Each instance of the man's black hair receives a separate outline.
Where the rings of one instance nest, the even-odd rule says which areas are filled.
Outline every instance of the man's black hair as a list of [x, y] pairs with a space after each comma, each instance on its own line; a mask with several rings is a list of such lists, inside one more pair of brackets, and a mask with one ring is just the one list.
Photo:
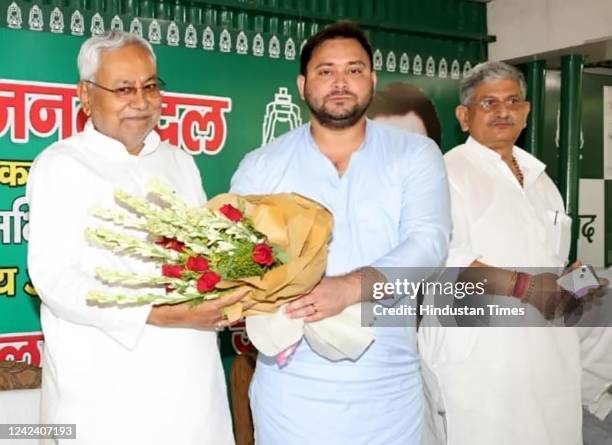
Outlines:
[[300, 74], [306, 75], [307, 66], [315, 49], [324, 42], [328, 40], [340, 38], [355, 39], [361, 45], [368, 55], [370, 63], [370, 69], [373, 69], [373, 55], [372, 48], [365, 34], [356, 23], [349, 21], [338, 21], [327, 26], [317, 33], [309, 38], [307, 42], [304, 46], [300, 58]]

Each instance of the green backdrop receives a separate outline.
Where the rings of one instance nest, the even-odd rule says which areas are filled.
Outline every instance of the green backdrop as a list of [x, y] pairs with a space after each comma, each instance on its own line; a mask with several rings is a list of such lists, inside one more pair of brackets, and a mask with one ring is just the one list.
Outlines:
[[[408, 20], [404, 29], [397, 21], [378, 26], [373, 17], [394, 17], [412, 12], [420, 2], [387, 2], [385, 8], [370, 11], [368, 2], [331, 2], [330, 10], [325, 2], [243, 2], [244, 10], [233, 9], [239, 2], [224, 2], [228, 8], [155, 2], [108, 2], [104, 11], [100, 2], [69, 1], [61, 4], [0, 0], [0, 217], [7, 219], [19, 216], [23, 227], [27, 227], [27, 208], [14, 209], [25, 192], [25, 184], [13, 184], [1, 170], [8, 162], [30, 161], [42, 150], [61, 136], [57, 130], [40, 136], [30, 128], [27, 141], [14, 141], [11, 135], [19, 124], [29, 126], [28, 110], [37, 96], [27, 95], [26, 113], [20, 116], [11, 102], [11, 86], [22, 85], [29, 91], [44, 81], [43, 88], [74, 85], [77, 79], [76, 56], [84, 38], [110, 27], [131, 28], [155, 44], [160, 76], [166, 81], [168, 93], [227, 98], [231, 100], [231, 110], [225, 113], [226, 139], [220, 150], [213, 154], [200, 153], [194, 156], [201, 171], [206, 192], [210, 196], [227, 191], [231, 175], [246, 152], [261, 145], [267, 110], [292, 110], [292, 116], [306, 122], [309, 114], [298, 98], [295, 82], [301, 41], [338, 13], [332, 9], [343, 3], [347, 16], [362, 18], [374, 43], [375, 63], [381, 88], [390, 82], [408, 82], [422, 89], [436, 106], [443, 130], [442, 147], [448, 149], [464, 140], [454, 117], [460, 79], [485, 53], [486, 29], [482, 13], [484, 5], [452, 0], [433, 2], [422, 10], [423, 21]], [[27, 228], [21, 232], [12, 227], [3, 229], [0, 251], [0, 359], [5, 358], [10, 347], [14, 358], [19, 347], [13, 334], [39, 335], [38, 300], [33, 294], [26, 267]], [[242, 328], [238, 327], [222, 336], [222, 352], [228, 365], [234, 353], [245, 346]], [[437, 10], [443, 11], [445, 3], [461, 10], [453, 19], [435, 20]], [[13, 268], [17, 269], [14, 293], [7, 284]], [[280, 118], [276, 131], [277, 135], [292, 127]], [[282, 88], [289, 97], [274, 99]], [[268, 120], [275, 118], [268, 112]]]

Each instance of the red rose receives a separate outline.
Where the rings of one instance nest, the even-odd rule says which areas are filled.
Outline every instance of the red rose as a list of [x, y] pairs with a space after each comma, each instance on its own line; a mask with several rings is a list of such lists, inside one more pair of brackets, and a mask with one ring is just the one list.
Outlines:
[[209, 266], [207, 259], [201, 256], [192, 256], [187, 259], [186, 265], [187, 269], [198, 272], [202, 272], [208, 270]]
[[185, 248], [185, 244], [173, 238], [172, 238], [163, 237], [156, 241], [156, 244], [163, 246], [164, 248], [174, 250], [178, 252], [182, 252]]
[[205, 271], [200, 277], [197, 281], [196, 285], [198, 292], [203, 293], [209, 292], [214, 289], [216, 284], [222, 279], [216, 272], [210, 271]]
[[174, 250], [178, 252], [182, 252], [185, 248], [185, 244], [182, 242], [175, 239], [173, 239], [168, 247], [170, 249]]
[[165, 237], [162, 236], [162, 237], [156, 240], [155, 243], [155, 244], [159, 245], [163, 247], [166, 247], [166, 245], [170, 240], [169, 238]]
[[255, 263], [266, 266], [270, 266], [274, 264], [275, 260], [273, 254], [272, 248], [264, 243], [260, 243], [255, 245], [252, 254], [252, 258]]
[[243, 215], [241, 211], [230, 204], [226, 204], [219, 208], [219, 211], [225, 216], [232, 221], [237, 222], [241, 221], [243, 217]]
[[162, 267], [162, 275], [168, 277], [177, 278], [181, 278], [181, 274], [184, 272], [184, 268], [182, 265], [174, 264], [163, 264]]

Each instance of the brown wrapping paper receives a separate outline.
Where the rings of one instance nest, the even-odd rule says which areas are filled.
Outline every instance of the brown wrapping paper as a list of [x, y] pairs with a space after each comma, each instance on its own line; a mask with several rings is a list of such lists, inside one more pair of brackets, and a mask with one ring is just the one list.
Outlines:
[[[310, 291], [323, 277], [327, 262], [327, 253], [333, 225], [333, 216], [328, 210], [316, 202], [297, 194], [254, 195], [242, 196], [231, 194], [222, 194], [215, 197], [207, 203], [207, 207], [217, 209], [228, 203], [239, 209], [241, 201], [246, 215], [251, 220], [255, 228], [267, 236], [270, 243], [277, 245], [288, 253], [289, 262], [274, 268], [260, 277], [247, 277], [242, 279], [222, 281], [216, 285], [220, 289], [234, 289], [238, 292], [246, 292], [244, 300], [226, 309], [225, 313], [228, 320], [235, 321], [242, 317], [275, 312], [282, 305]], [[243, 312], [243, 306], [250, 307]]]

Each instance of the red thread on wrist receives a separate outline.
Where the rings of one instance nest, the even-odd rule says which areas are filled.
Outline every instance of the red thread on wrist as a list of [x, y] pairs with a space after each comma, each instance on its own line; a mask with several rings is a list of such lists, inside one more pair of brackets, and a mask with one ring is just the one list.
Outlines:
[[512, 294], [515, 297], [521, 299], [525, 297], [529, 281], [529, 275], [523, 272], [519, 272], [517, 278]]

